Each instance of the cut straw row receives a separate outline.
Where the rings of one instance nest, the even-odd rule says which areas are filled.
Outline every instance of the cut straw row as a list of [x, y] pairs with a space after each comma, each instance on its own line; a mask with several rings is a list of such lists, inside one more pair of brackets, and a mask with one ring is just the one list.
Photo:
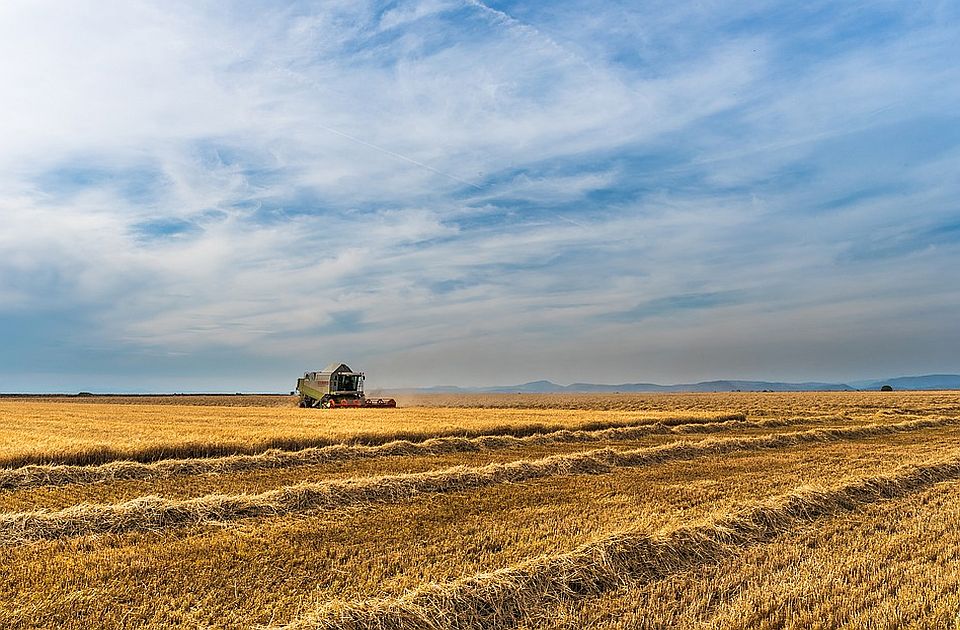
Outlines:
[[[192, 459], [213, 459], [238, 455], [254, 456], [274, 451], [295, 452], [332, 446], [355, 445], [379, 446], [397, 442], [419, 443], [432, 439], [449, 437], [457, 439], [491, 436], [506, 436], [521, 437], [557, 431], [564, 428], [564, 422], [521, 422], [470, 429], [454, 426], [429, 430], [399, 429], [382, 432], [362, 432], [341, 436], [307, 435], [296, 437], [275, 437], [263, 440], [254, 438], [250, 443], [203, 441], [146, 444], [127, 448], [118, 448], [106, 445], [92, 445], [76, 450], [17, 452], [0, 455], [0, 470], [36, 465], [45, 466], [52, 465], [91, 466], [130, 461], [140, 463]], [[619, 427], [696, 425], [747, 419], [743, 413], [718, 415], [698, 415], [666, 418], [600, 419], [586, 422], [577, 427], [580, 431], [590, 431]], [[824, 416], [814, 416], [809, 422], [823, 422]]]
[[742, 416], [727, 416], [716, 419], [676, 424], [659, 423], [590, 430], [562, 430], [519, 437], [505, 434], [483, 435], [475, 437], [437, 437], [418, 442], [404, 440], [378, 445], [342, 444], [292, 451], [274, 449], [258, 454], [161, 460], [157, 462], [118, 461], [96, 465], [49, 465], [35, 464], [14, 468], [0, 468], [0, 490], [16, 490], [47, 486], [100, 483], [127, 480], [147, 480], [187, 475], [235, 473], [260, 470], [298, 467], [353, 460], [408, 456], [435, 456], [458, 453], [481, 452], [554, 444], [628, 441], [655, 434], [702, 434], [740, 429], [770, 428], [817, 421], [804, 418], [748, 421]]
[[445, 583], [428, 584], [398, 597], [326, 602], [312, 613], [288, 625], [283, 630], [402, 630], [479, 629], [511, 627], [545, 607], [601, 594], [608, 591], [662, 578], [681, 570], [718, 561], [735, 555], [745, 546], [766, 542], [803, 524], [850, 511], [875, 502], [902, 497], [940, 482], [960, 479], [960, 457], [920, 466], [904, 466], [892, 474], [861, 478], [826, 489], [802, 488], [774, 499], [758, 503], [704, 524], [684, 526], [656, 536], [634, 530], [612, 535], [563, 554], [543, 556], [503, 569]]
[[458, 466], [434, 471], [344, 479], [286, 486], [259, 494], [209, 495], [183, 500], [148, 496], [116, 504], [81, 504], [57, 511], [37, 511], [0, 514], [0, 543], [9, 544], [38, 539], [54, 539], [91, 534], [154, 531], [208, 522], [226, 522], [245, 518], [307, 513], [363, 504], [400, 502], [426, 494], [454, 492], [563, 475], [602, 474], [619, 467], [637, 467], [669, 461], [752, 450], [781, 448], [810, 443], [866, 438], [956, 424], [960, 419], [940, 418], [890, 424], [811, 430], [751, 437], [710, 438], [699, 441], [678, 441], [659, 446], [628, 450], [606, 448], [529, 460], [490, 464], [480, 467]]

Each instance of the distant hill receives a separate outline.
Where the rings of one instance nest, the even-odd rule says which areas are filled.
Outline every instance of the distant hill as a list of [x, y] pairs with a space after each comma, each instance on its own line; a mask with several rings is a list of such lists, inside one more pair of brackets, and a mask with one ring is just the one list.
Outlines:
[[884, 385], [890, 385], [896, 390], [941, 390], [960, 389], [960, 375], [952, 374], [935, 374], [919, 376], [907, 376], [885, 379], [862, 381], [851, 383], [859, 389], [878, 389]]
[[734, 380], [717, 380], [703, 382], [682, 384], [662, 385], [647, 383], [631, 383], [615, 385], [608, 385], [581, 383], [575, 383], [568, 386], [557, 386], [555, 391], [576, 392], [635, 392], [639, 393], [666, 392], [718, 392], [741, 391], [821, 391], [852, 390], [853, 388], [845, 384], [810, 382], [796, 383]]
[[508, 386], [478, 387], [467, 387], [445, 386], [418, 388], [409, 391], [424, 393], [616, 393], [696, 392], [769, 391], [851, 391], [855, 388], [845, 384], [809, 382], [803, 383], [791, 383], [756, 381], [722, 380], [685, 384], [663, 385], [648, 383], [603, 384], [579, 383], [564, 386], [543, 380]]
[[850, 383], [806, 382], [797, 383], [737, 380], [720, 380], [681, 384], [663, 385], [648, 383], [602, 384], [586, 383], [575, 383], [568, 385], [560, 385], [547, 380], [540, 380], [508, 386], [474, 387], [442, 386], [409, 389], [404, 391], [423, 393], [621, 393], [696, 392], [768, 391], [781, 392], [878, 390], [882, 385], [890, 385], [896, 390], [917, 390], [960, 389], [960, 375], [941, 374], [943, 375], [910, 376], [882, 379], [858, 381]]

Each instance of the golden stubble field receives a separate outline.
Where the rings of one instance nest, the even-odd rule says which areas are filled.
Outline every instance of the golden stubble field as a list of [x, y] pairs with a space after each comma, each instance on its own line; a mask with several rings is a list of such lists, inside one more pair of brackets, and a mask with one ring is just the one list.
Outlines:
[[960, 588], [960, 392], [902, 393], [424, 396], [401, 399], [401, 410], [298, 410], [289, 397], [55, 398], [0, 400], [0, 628], [605, 628], [959, 628]]

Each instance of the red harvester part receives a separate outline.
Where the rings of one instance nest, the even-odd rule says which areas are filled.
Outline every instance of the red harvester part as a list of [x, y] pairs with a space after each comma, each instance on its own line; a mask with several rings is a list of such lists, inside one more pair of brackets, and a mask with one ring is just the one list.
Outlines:
[[364, 399], [364, 407], [394, 408], [398, 405], [394, 399], [387, 399], [379, 398], [377, 399]]

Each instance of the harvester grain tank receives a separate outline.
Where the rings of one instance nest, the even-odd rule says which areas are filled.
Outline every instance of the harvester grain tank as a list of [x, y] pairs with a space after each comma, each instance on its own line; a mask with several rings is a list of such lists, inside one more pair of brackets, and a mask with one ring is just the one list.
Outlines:
[[297, 391], [300, 396], [299, 407], [339, 408], [344, 407], [370, 407], [391, 408], [396, 407], [395, 399], [367, 398], [363, 392], [364, 373], [352, 371], [348, 366], [342, 363], [332, 363], [321, 371], [307, 372], [297, 381]]

